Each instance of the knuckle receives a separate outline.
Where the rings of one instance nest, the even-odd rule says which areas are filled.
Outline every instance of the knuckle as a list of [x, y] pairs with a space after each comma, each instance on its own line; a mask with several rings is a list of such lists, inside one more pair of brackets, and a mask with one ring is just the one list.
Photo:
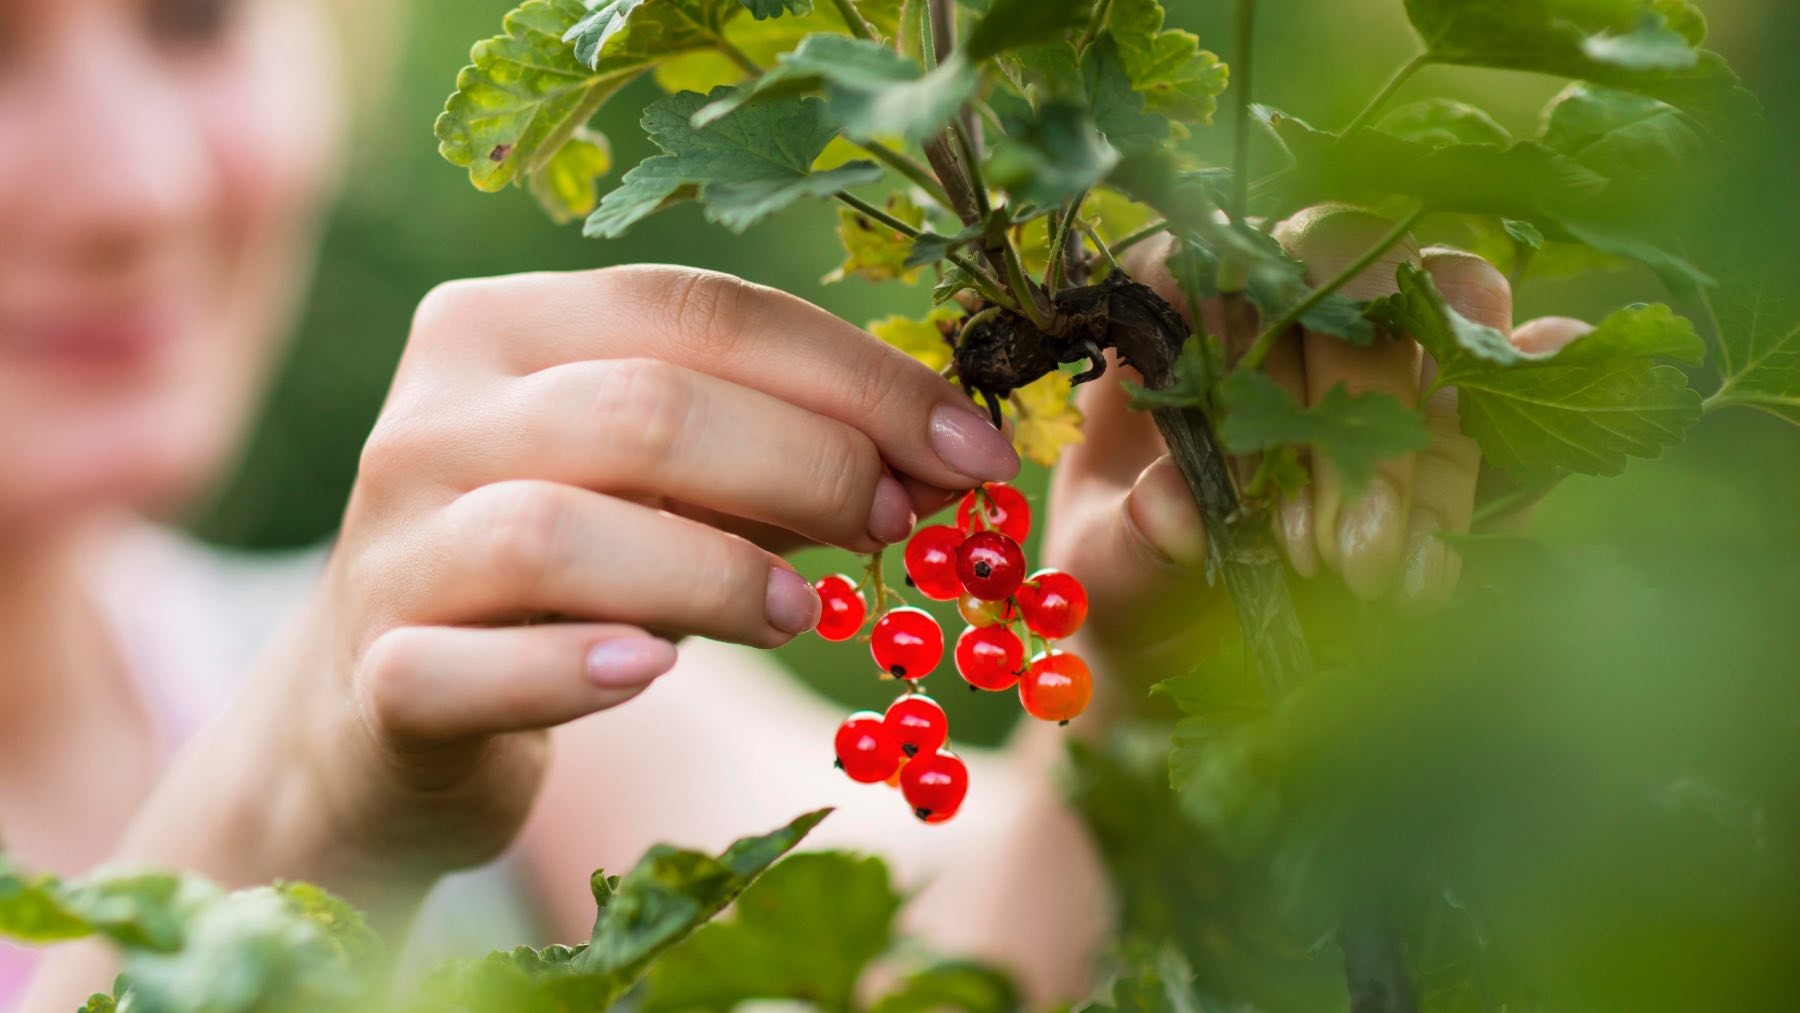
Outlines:
[[867, 437], [853, 431], [843, 431], [818, 442], [807, 472], [813, 477], [812, 486], [817, 492], [812, 502], [813, 516], [808, 519], [828, 529], [854, 538], [863, 535], [880, 468], [877, 451]]
[[668, 272], [665, 282], [660, 317], [671, 331], [670, 340], [698, 356], [728, 355], [743, 333], [748, 304], [755, 296], [758, 288], [735, 276], [713, 271], [686, 269]]
[[678, 450], [696, 407], [694, 394], [682, 370], [660, 359], [620, 359], [606, 363], [599, 371], [592, 397], [592, 429], [603, 441], [609, 457], [627, 474], [656, 468]]
[[567, 492], [546, 483], [506, 482], [481, 487], [460, 498], [457, 538], [461, 544], [471, 545], [478, 555], [483, 576], [514, 595], [529, 596], [542, 585], [565, 551], [566, 525], [571, 508]]
[[[1383, 238], [1396, 223], [1374, 212], [1346, 204], [1329, 203], [1310, 206], [1277, 225], [1274, 235], [1289, 254], [1305, 263], [1308, 283], [1318, 284], [1342, 271]], [[1394, 278], [1400, 263], [1420, 263], [1420, 251], [1416, 242], [1410, 235], [1394, 245], [1341, 289], [1351, 299], [1368, 299], [1390, 294], [1398, 289]]]
[[412, 717], [414, 701], [420, 699], [425, 667], [423, 633], [413, 628], [401, 627], [387, 631], [375, 639], [364, 653], [359, 681], [361, 705], [371, 727], [384, 737], [410, 737], [418, 732]]
[[765, 625], [763, 598], [766, 591], [768, 562], [761, 554], [746, 542], [731, 538], [719, 538], [699, 550], [696, 573], [716, 575], [716, 579], [703, 580], [693, 589], [697, 614], [722, 617], [736, 625], [759, 630]]

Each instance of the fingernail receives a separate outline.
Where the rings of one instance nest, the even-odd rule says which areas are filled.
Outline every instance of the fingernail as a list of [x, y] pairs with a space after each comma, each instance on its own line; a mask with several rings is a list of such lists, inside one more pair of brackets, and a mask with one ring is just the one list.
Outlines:
[[1313, 512], [1310, 493], [1303, 491], [1295, 496], [1282, 498], [1279, 507], [1279, 531], [1292, 567], [1301, 578], [1310, 579], [1317, 575], [1319, 568], [1319, 557], [1313, 529]]
[[677, 661], [677, 651], [673, 644], [658, 638], [643, 636], [635, 636], [601, 642], [590, 648], [586, 658], [586, 671], [590, 680], [600, 686], [612, 688], [639, 686], [669, 671]]
[[1020, 460], [1009, 440], [986, 418], [966, 408], [949, 403], [937, 405], [930, 417], [930, 444], [946, 466], [965, 475], [984, 481], [1008, 481], [1019, 472]]
[[1389, 480], [1378, 477], [1372, 481], [1357, 499], [1344, 505], [1340, 512], [1337, 526], [1340, 574], [1352, 592], [1366, 600], [1374, 600], [1382, 595], [1391, 581], [1398, 563], [1404, 537], [1399, 493]]
[[1438, 535], [1442, 528], [1441, 520], [1431, 511], [1418, 511], [1412, 519], [1407, 537], [1400, 588], [1402, 598], [1412, 612], [1424, 611], [1443, 603], [1452, 587], [1452, 552]]
[[778, 566], [771, 567], [766, 592], [765, 606], [767, 619], [772, 626], [786, 633], [799, 634], [813, 629], [819, 619], [822, 606], [817, 592], [805, 579], [793, 571]]
[[883, 474], [877, 484], [868, 519], [867, 529], [870, 536], [886, 544], [892, 544], [904, 540], [911, 531], [914, 520], [910, 497], [902, 484], [891, 475]]
[[1163, 458], [1151, 465], [1141, 476], [1128, 495], [1126, 504], [1129, 516], [1153, 550], [1184, 567], [1197, 568], [1204, 563], [1206, 548], [1203, 520], [1184, 481], [1169, 459]]

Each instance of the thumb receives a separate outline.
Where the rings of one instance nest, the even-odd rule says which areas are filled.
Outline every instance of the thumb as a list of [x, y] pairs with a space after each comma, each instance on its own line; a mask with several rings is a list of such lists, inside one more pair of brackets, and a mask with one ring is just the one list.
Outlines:
[[[1206, 544], [1203, 521], [1189, 489], [1171, 458], [1164, 454], [1126, 483], [1108, 483], [1057, 476], [1056, 507], [1045, 533], [1045, 555], [1050, 564], [1079, 576], [1090, 594], [1089, 620], [1079, 635], [1083, 649], [1117, 671], [1140, 672], [1148, 678], [1160, 677], [1153, 662], [1162, 657], [1189, 662], [1230, 625], [1227, 611], [1216, 617], [1208, 615], [1207, 603], [1220, 610], [1222, 597], [1209, 587], [1205, 574]], [[1066, 487], [1076, 481], [1084, 481], [1079, 496]]]

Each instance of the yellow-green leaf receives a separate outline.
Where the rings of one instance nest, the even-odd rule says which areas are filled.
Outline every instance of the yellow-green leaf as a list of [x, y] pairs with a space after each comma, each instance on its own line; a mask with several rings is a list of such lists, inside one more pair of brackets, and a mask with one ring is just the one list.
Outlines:
[[596, 133], [584, 131], [564, 144], [540, 170], [530, 175], [526, 187], [553, 221], [564, 224], [591, 213], [597, 204], [596, 181], [609, 170], [611, 163], [610, 148], [604, 137]]
[[1021, 456], [1046, 467], [1055, 466], [1064, 448], [1084, 441], [1083, 416], [1073, 403], [1074, 388], [1061, 372], [1053, 372], [1012, 393], [1009, 406], [1014, 425], [1013, 444]]
[[952, 356], [950, 338], [956, 324], [965, 313], [955, 303], [934, 308], [923, 321], [896, 315], [868, 323], [867, 330], [874, 336], [906, 353], [934, 370], [941, 371], [950, 364]]
[[[899, 280], [909, 284], [917, 280], [918, 268], [907, 269], [904, 262], [914, 243], [911, 238], [870, 219], [851, 207], [839, 207], [837, 232], [847, 254], [845, 262], [823, 279], [827, 283], [840, 281], [852, 275], [860, 276], [872, 282]], [[917, 227], [924, 223], [924, 211], [903, 192], [889, 197], [886, 210], [897, 219]]]

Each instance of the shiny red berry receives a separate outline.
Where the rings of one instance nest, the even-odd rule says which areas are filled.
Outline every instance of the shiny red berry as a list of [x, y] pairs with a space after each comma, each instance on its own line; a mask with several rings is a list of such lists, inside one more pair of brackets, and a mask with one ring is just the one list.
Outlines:
[[948, 739], [948, 719], [941, 706], [925, 694], [911, 693], [899, 697], [888, 707], [883, 720], [898, 742], [903, 753], [909, 758], [921, 754], [930, 755], [943, 746]]
[[875, 783], [888, 779], [901, 766], [903, 756], [900, 742], [885, 724], [881, 715], [865, 711], [851, 714], [837, 731], [835, 741], [837, 764], [852, 779], [860, 783]]
[[929, 674], [938, 664], [944, 653], [943, 634], [935, 619], [922, 610], [910, 606], [889, 610], [877, 620], [872, 631], [870, 645], [874, 661], [885, 672], [898, 678], [916, 680]]
[[1029, 533], [1031, 525], [1030, 507], [1024, 496], [1011, 486], [1001, 483], [989, 483], [963, 496], [956, 515], [957, 527], [970, 534], [983, 530], [997, 530], [1023, 544]]
[[813, 585], [823, 605], [816, 632], [827, 641], [841, 642], [850, 639], [861, 629], [867, 614], [866, 602], [850, 577], [840, 574], [823, 577]]
[[997, 601], [984, 601], [965, 592], [958, 599], [958, 611], [965, 622], [972, 626], [981, 627], [1012, 623], [1018, 616], [1018, 608], [1012, 599]]
[[970, 686], [991, 691], [1008, 690], [1017, 682], [1024, 667], [1024, 647], [1018, 636], [1005, 626], [971, 627], [960, 635], [955, 645], [954, 656], [957, 670]]
[[949, 820], [957, 813], [968, 791], [968, 772], [962, 761], [953, 754], [945, 751], [917, 756], [907, 763], [901, 773], [901, 786], [904, 797], [918, 818], [927, 823], [939, 823]]
[[1001, 601], [1011, 596], [1021, 586], [1025, 573], [1024, 553], [1016, 540], [998, 531], [982, 531], [968, 537], [959, 549], [957, 555], [957, 575], [969, 594], [986, 601]]
[[1080, 715], [1087, 707], [1092, 695], [1092, 677], [1086, 664], [1075, 654], [1052, 650], [1035, 656], [1018, 685], [1020, 700], [1027, 713], [1041, 720], [1065, 723]]
[[1070, 636], [1079, 629], [1086, 617], [1088, 609], [1088, 597], [1085, 588], [1074, 576], [1048, 568], [1032, 574], [1019, 589], [1016, 598], [1026, 624], [1031, 631], [1046, 639], [1061, 639]]
[[957, 577], [955, 565], [956, 550], [967, 537], [961, 530], [948, 525], [931, 525], [921, 529], [912, 536], [904, 551], [905, 570], [913, 585], [928, 598], [941, 601], [955, 600], [964, 590]]

